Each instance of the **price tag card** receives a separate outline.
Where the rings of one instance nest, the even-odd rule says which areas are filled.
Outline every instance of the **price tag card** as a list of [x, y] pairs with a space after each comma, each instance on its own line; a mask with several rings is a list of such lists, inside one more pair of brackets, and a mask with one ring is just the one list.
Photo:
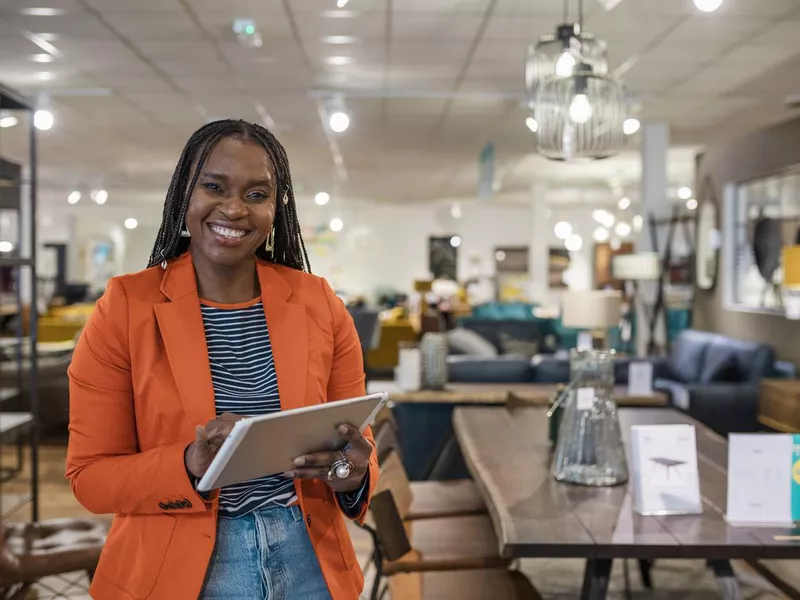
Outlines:
[[800, 477], [795, 482], [795, 472], [800, 472], [797, 466], [800, 456], [796, 451], [800, 445], [800, 435], [782, 434], [730, 434], [728, 457], [728, 490], [726, 519], [733, 525], [791, 525], [794, 520], [800, 520], [800, 514], [793, 514], [793, 505], [800, 510]]
[[593, 406], [595, 397], [595, 392], [594, 388], [578, 388], [576, 392], [576, 402], [577, 410], [582, 411], [590, 410]]
[[653, 388], [653, 367], [652, 363], [646, 362], [631, 362], [629, 365], [628, 380], [628, 395], [632, 397], [652, 396]]
[[583, 331], [578, 333], [577, 344], [577, 350], [593, 350], [593, 336], [591, 332]]
[[644, 515], [697, 514], [702, 512], [696, 447], [695, 428], [690, 425], [654, 425], [652, 426], [632, 426], [631, 431], [631, 457], [633, 476], [634, 506], [637, 513]]

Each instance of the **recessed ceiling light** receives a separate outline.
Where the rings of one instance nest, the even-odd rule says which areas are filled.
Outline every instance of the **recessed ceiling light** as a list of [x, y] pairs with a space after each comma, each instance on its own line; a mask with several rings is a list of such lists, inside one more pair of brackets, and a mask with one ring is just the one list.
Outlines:
[[330, 200], [330, 195], [325, 192], [320, 192], [316, 194], [314, 199], [316, 204], [319, 206], [323, 206], [327, 204]]
[[322, 16], [329, 18], [352, 18], [356, 16], [356, 14], [354, 11], [346, 10], [328, 10], [322, 12]]
[[40, 72], [37, 74], [37, 78], [42, 81], [49, 81], [53, 79], [54, 78], [54, 74], [50, 72]]
[[332, 130], [337, 133], [341, 133], [348, 129], [350, 122], [350, 117], [345, 113], [340, 111], [332, 114], [329, 119], [329, 125]]
[[349, 0], [337, 0], [337, 8], [343, 9], [341, 8], [343, 8], [348, 4]]
[[138, 222], [137, 219], [133, 218], [128, 218], [124, 220], [124, 227], [130, 230], [134, 229], [138, 226]]
[[343, 227], [343, 220], [337, 217], [331, 220], [329, 224], [331, 230], [335, 232], [339, 232], [342, 231]]
[[632, 135], [636, 133], [640, 129], [641, 125], [639, 120], [635, 118], [627, 118], [623, 123], [623, 130], [624, 134], [628, 135]]
[[462, 240], [459, 236], [455, 235], [450, 238], [450, 245], [454, 248], [458, 248], [461, 244]]
[[349, 44], [354, 43], [358, 40], [354, 36], [340, 35], [332, 35], [330, 36], [326, 36], [322, 38], [323, 43], [340, 45], [343, 44]]
[[691, 199], [687, 200], [686, 205], [687, 209], [692, 210], [693, 210], [697, 209], [698, 205], [698, 203], [696, 199]]
[[630, 206], [631, 202], [629, 198], [625, 197], [624, 197], [619, 200], [618, 205], [621, 210], [625, 210]]
[[0, 128], [5, 128], [12, 127], [18, 124], [18, 119], [14, 116], [4, 116], [0, 118]]
[[13, 244], [9, 241], [0, 241], [0, 252], [5, 253], [11, 252], [13, 249]]
[[724, 0], [694, 0], [694, 4], [700, 11], [705, 12], [711, 12], [715, 11], [722, 5]]
[[73, 205], [79, 202], [81, 198], [81, 192], [77, 190], [73, 190], [68, 196], [67, 199], [68, 203]]
[[692, 197], [692, 192], [691, 188], [685, 186], [678, 189], [678, 197], [683, 200], [687, 200]]
[[38, 63], [50, 63], [54, 61], [54, 57], [52, 55], [45, 53], [41, 53], [39, 54], [35, 54], [31, 56], [31, 61]]
[[52, 112], [48, 110], [44, 109], [39, 109], [34, 114], [34, 125], [37, 129], [45, 131], [51, 129], [54, 124], [54, 116]]
[[536, 133], [538, 130], [539, 126], [537, 121], [532, 117], [527, 117], [525, 122], [527, 127], [531, 132]]
[[352, 63], [352, 57], [342, 56], [332, 56], [326, 58], [325, 61], [327, 64], [337, 66], [342, 66]]
[[24, 8], [19, 10], [19, 14], [27, 16], [59, 16], [65, 14], [66, 10], [55, 8], [36, 7], [34, 8]]

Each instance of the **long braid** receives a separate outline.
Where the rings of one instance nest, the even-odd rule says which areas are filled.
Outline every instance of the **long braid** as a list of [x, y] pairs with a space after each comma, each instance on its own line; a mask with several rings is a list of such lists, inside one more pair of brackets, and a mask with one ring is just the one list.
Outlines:
[[[148, 266], [154, 266], [183, 254], [189, 248], [189, 240], [181, 237], [189, 202], [205, 161], [217, 143], [224, 137], [233, 136], [256, 142], [264, 148], [273, 163], [276, 179], [276, 212], [274, 224], [274, 250], [270, 255], [262, 244], [255, 252], [259, 258], [310, 273], [310, 264], [299, 224], [288, 159], [285, 149], [270, 131], [260, 125], [234, 120], [221, 120], [207, 124], [196, 131], [188, 141], [181, 154], [166, 195], [162, 221], [150, 258]], [[197, 165], [192, 174], [193, 163]]]

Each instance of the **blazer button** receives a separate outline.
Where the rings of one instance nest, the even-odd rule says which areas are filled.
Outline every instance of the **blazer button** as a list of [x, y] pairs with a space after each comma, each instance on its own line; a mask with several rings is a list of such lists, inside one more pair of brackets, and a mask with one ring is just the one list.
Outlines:
[[180, 504], [181, 504], [181, 507], [184, 508], [188, 509], [192, 507], [192, 503], [187, 499], [183, 499]]
[[168, 510], [169, 508], [168, 504], [161, 502], [163, 503], [159, 503], [159, 508], [161, 508], [163, 510]]

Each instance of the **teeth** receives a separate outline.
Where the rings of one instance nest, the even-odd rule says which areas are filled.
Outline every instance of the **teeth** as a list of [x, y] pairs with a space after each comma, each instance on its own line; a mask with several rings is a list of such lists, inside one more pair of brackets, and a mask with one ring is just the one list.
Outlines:
[[215, 225], [210, 225], [211, 230], [219, 235], [229, 238], [234, 239], [243, 237], [246, 233], [245, 231], [236, 229], [232, 229], [219, 226]]

